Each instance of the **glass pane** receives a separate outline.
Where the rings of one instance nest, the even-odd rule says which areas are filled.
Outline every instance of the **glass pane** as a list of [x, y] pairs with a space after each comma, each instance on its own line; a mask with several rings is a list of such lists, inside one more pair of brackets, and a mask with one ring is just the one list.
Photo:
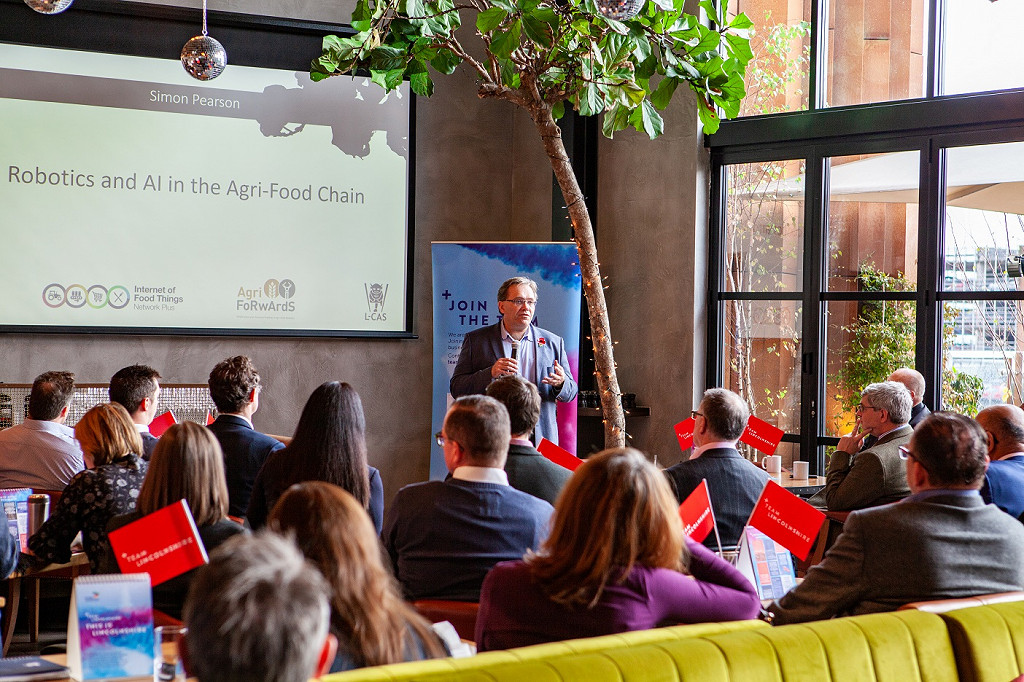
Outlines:
[[990, 0], [947, 0], [945, 8], [944, 34], [943, 91], [947, 94], [987, 91], [1024, 86], [1024, 72], [1019, 68], [1020, 58], [1019, 32], [1024, 19], [1024, 3], [1019, 1], [997, 2]]
[[943, 385], [941, 394], [942, 408], [974, 416], [978, 410], [991, 405], [1009, 402], [1020, 405], [1024, 378], [1024, 356], [1020, 341], [1024, 332], [1021, 301], [954, 301], [943, 305]]
[[[828, 225], [829, 253], [827, 290], [834, 291], [883, 290], [906, 291], [916, 289], [917, 276], [919, 151], [830, 158]], [[893, 281], [883, 279], [877, 287], [869, 283], [867, 277], [874, 272], [882, 273]]]
[[930, 2], [897, 0], [829, 0], [827, 93], [827, 106], [840, 106], [915, 98], [924, 96], [926, 35]]
[[790, 433], [799, 433], [801, 363], [801, 303], [797, 301], [724, 301], [725, 335], [723, 386], [737, 393], [747, 401], [752, 414]]
[[791, 160], [731, 165], [726, 168], [727, 193], [725, 242], [723, 246], [725, 290], [737, 292], [795, 292], [801, 290], [803, 259], [804, 160]]
[[[824, 436], [839, 436], [851, 432], [855, 422], [855, 408], [859, 401], [860, 391], [868, 384], [885, 380], [895, 369], [905, 366], [913, 367], [916, 347], [916, 303], [912, 301], [829, 301], [826, 307], [826, 395]], [[876, 277], [883, 279], [889, 277], [883, 274]]]
[[951, 291], [1013, 291], [1022, 289], [1021, 278], [1008, 276], [1008, 257], [1015, 257], [1011, 267], [1016, 266], [1016, 259], [1024, 250], [1024, 185], [1024, 143], [1019, 143], [953, 148], [947, 150], [947, 184], [945, 218], [945, 242], [944, 289]]
[[741, 104], [739, 116], [748, 116], [808, 109], [808, 92], [810, 53], [810, 3], [792, 3], [787, 0], [729, 0], [728, 11], [730, 18], [741, 12], [745, 13], [754, 25], [750, 35], [753, 58], [748, 67], [746, 81], [746, 95]]

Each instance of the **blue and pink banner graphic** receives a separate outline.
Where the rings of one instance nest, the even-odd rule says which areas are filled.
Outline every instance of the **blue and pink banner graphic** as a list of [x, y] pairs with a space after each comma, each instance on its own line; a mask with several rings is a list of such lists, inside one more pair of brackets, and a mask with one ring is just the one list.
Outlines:
[[[581, 283], [575, 243], [444, 242], [432, 243], [434, 352], [432, 432], [440, 431], [446, 411], [452, 400], [448, 387], [466, 333], [483, 326], [496, 324], [500, 318], [497, 306], [497, 290], [502, 282], [513, 276], [527, 276], [539, 283], [538, 302], [534, 324], [561, 336], [564, 341], [572, 376], [578, 381], [580, 335]], [[559, 445], [572, 453], [576, 452], [577, 402], [557, 404]], [[442, 479], [447, 473], [442, 449], [432, 441], [430, 479]]]

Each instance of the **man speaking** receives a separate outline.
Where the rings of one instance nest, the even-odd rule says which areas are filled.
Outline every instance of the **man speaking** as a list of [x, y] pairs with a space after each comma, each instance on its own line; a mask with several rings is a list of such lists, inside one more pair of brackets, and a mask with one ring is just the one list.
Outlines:
[[498, 309], [502, 316], [498, 323], [466, 333], [450, 384], [450, 393], [455, 398], [471, 394], [482, 394], [492, 380], [501, 376], [519, 375], [537, 385], [542, 399], [540, 419], [534, 433], [535, 443], [544, 437], [557, 444], [558, 440], [555, 401], [567, 402], [575, 399], [578, 388], [570, 372], [563, 339], [554, 333], [531, 325], [537, 304], [538, 290], [536, 282], [526, 277], [513, 277], [503, 282], [498, 291]]

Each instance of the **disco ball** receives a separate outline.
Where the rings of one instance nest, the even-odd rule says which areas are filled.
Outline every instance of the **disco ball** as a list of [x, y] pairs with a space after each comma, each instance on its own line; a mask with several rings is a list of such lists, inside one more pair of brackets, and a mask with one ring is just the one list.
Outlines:
[[181, 53], [181, 60], [184, 68], [189, 75], [201, 81], [207, 81], [217, 77], [222, 73], [227, 63], [226, 51], [220, 42], [213, 38], [206, 35], [192, 37], [184, 46]]
[[49, 15], [61, 13], [65, 10], [72, 4], [73, 0], [25, 0], [25, 3], [36, 12]]
[[619, 21], [627, 21], [637, 16], [643, 7], [645, 0], [597, 0], [598, 11], [604, 16], [611, 19]]

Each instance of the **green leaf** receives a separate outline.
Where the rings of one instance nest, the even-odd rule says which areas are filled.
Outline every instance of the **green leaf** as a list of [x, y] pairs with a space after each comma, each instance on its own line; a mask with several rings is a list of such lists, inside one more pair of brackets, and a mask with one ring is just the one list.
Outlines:
[[664, 129], [664, 123], [662, 118], [653, 105], [646, 98], [630, 115], [629, 119], [631, 123], [637, 131], [646, 133], [650, 139], [654, 139], [662, 134]]
[[369, 66], [371, 70], [386, 71], [391, 71], [397, 69], [404, 72], [408, 59], [407, 51], [399, 48], [388, 45], [384, 45], [371, 52], [369, 60]]
[[556, 121], [561, 119], [564, 115], [565, 104], [564, 100], [560, 100], [552, 106], [552, 116]]
[[720, 119], [718, 114], [713, 105], [702, 98], [698, 95], [698, 110], [699, 118], [706, 134], [713, 134], [718, 130], [720, 123]]
[[517, 10], [513, 3], [512, 3], [507, 0], [490, 0], [490, 4], [495, 7], [498, 7], [505, 10], [510, 14], [516, 12]]
[[480, 33], [488, 33], [494, 29], [499, 25], [508, 17], [509, 13], [505, 10], [499, 7], [491, 7], [477, 15], [476, 25], [477, 29]]
[[623, 23], [607, 17], [602, 17], [607, 26], [613, 31], [621, 35], [627, 35], [629, 31], [628, 27]]
[[522, 22], [523, 28], [528, 38], [534, 43], [546, 49], [551, 46], [553, 39], [550, 26], [529, 13], [522, 16]]
[[669, 77], [665, 77], [659, 83], [657, 88], [651, 95], [651, 101], [656, 108], [663, 111], [668, 105], [679, 83], [677, 79]]
[[629, 109], [618, 104], [614, 104], [612, 108], [605, 112], [603, 121], [602, 130], [603, 134], [609, 138], [613, 137], [614, 132], [624, 129], [629, 125]]
[[699, 5], [706, 12], [708, 17], [720, 26], [724, 26], [726, 24], [723, 10], [724, 1], [715, 2], [712, 0], [700, 0]]
[[684, 80], [691, 81], [701, 79], [702, 75], [691, 63], [680, 60], [675, 66], [669, 67], [666, 71], [666, 75]]
[[419, 60], [412, 60], [405, 75], [409, 78], [411, 91], [418, 96], [429, 97], [433, 94], [433, 83], [430, 77], [425, 64]]
[[711, 51], [717, 49], [721, 41], [721, 36], [717, 32], [709, 30], [701, 26], [698, 30], [701, 34], [701, 37], [697, 44], [691, 47], [687, 50], [689, 54], [696, 55]]
[[608, 93], [613, 96], [623, 105], [630, 108], [630, 109], [638, 105], [645, 99], [647, 92], [633, 81], [626, 81], [613, 85], [607, 86]]
[[462, 60], [458, 56], [448, 49], [440, 49], [437, 56], [429, 61], [431, 66], [440, 73], [447, 75], [453, 73]]
[[740, 30], [750, 29], [754, 26], [753, 22], [743, 13], [739, 13], [729, 24], [729, 28]]
[[372, 24], [372, 20], [373, 14], [369, 7], [368, 0], [359, 0], [356, 5], [352, 13], [350, 24], [357, 32], [364, 32], [369, 30]]
[[400, 0], [399, 12], [408, 17], [422, 17], [425, 13], [423, 7], [418, 0]]
[[496, 30], [493, 32], [490, 47], [493, 54], [500, 59], [508, 59], [512, 51], [519, 46], [521, 34], [521, 20], [516, 19], [506, 31]]
[[733, 57], [745, 64], [753, 59], [753, 55], [748, 38], [727, 33], [724, 37], [727, 44]]
[[572, 21], [571, 28], [576, 32], [585, 36], [590, 36], [590, 28], [591, 24], [589, 20], [585, 18], [577, 18]]
[[380, 70], [371, 69], [371, 80], [379, 85], [388, 92], [395, 89], [401, 84], [405, 68], [400, 69]]
[[660, 9], [666, 12], [670, 12], [675, 9], [673, 0], [653, 0], [653, 3]]
[[605, 108], [605, 103], [602, 91], [600, 86], [594, 83], [588, 83], [584, 89], [580, 94], [578, 108], [579, 113], [584, 116], [589, 116], [601, 113]]

